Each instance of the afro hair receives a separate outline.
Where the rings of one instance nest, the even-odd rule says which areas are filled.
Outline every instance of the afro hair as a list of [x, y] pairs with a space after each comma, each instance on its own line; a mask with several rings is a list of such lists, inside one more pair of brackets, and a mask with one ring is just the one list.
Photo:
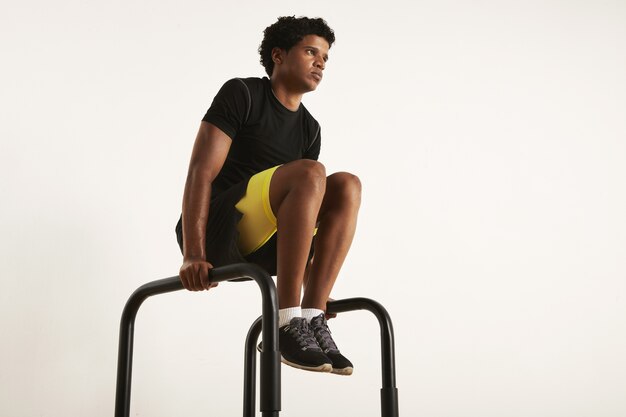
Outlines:
[[331, 47], [335, 40], [335, 36], [333, 31], [322, 18], [313, 18], [289, 16], [278, 17], [278, 21], [264, 29], [264, 37], [258, 51], [260, 55], [260, 61], [264, 68], [267, 74], [271, 77], [274, 67], [274, 63], [271, 56], [273, 47], [283, 49], [287, 52], [307, 35], [315, 35], [323, 37]]

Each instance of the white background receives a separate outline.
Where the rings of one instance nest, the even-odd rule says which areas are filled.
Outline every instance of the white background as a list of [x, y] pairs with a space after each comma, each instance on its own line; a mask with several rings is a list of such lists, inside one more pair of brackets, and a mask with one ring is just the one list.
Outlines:
[[[2, 202], [0, 208], [0, 415], [9, 417], [113, 415], [119, 316], [129, 294], [143, 282], [176, 275], [182, 259], [174, 235], [190, 153], [199, 122], [221, 84], [233, 76], [263, 76], [257, 53], [263, 29], [282, 15], [323, 16], [338, 35], [321, 87], [303, 101], [323, 126], [322, 160], [329, 171], [348, 170], [360, 176], [365, 190], [356, 240], [335, 289], [334, 297], [366, 296], [384, 303], [394, 320], [401, 416], [625, 417], [626, 413], [626, 4], [621, 1], [415, 1], [273, 2], [25, 0], [3, 2], [0, 8], [0, 186]], [[232, 416], [241, 414], [243, 341], [249, 325], [260, 312], [260, 298], [254, 284], [223, 284], [209, 293], [176, 293], [147, 300], [137, 319], [132, 416]], [[370, 313], [356, 311], [331, 322], [336, 341], [356, 365], [352, 378], [307, 373], [283, 367], [283, 416], [379, 416], [380, 373], [378, 327]]]

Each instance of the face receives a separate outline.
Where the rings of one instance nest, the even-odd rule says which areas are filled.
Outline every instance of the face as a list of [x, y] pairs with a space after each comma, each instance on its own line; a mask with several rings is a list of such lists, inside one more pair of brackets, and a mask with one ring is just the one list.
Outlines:
[[324, 38], [316, 35], [306, 35], [299, 43], [295, 45], [287, 52], [278, 48], [274, 48], [272, 55], [275, 64], [272, 78], [280, 78], [291, 90], [303, 93], [315, 90], [323, 78], [323, 73], [328, 58], [329, 44]]

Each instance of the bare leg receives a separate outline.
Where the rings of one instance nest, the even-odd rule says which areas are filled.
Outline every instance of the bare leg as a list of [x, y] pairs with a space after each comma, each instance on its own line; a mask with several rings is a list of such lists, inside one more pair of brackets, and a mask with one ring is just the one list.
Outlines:
[[306, 286], [302, 304], [302, 308], [315, 308], [326, 311], [326, 303], [352, 242], [356, 229], [357, 217], [361, 199], [361, 185], [358, 177], [348, 173], [342, 172], [328, 176], [326, 183], [326, 190], [319, 214], [319, 225], [317, 234], [315, 238], [315, 258], [312, 263], [307, 269]]
[[270, 186], [270, 203], [277, 220], [277, 287], [279, 308], [286, 308], [300, 305], [301, 292], [306, 264], [310, 249], [316, 222], [324, 196], [326, 185], [326, 176], [324, 166], [316, 161], [306, 160], [299, 160], [284, 165], [277, 169], [272, 178]]

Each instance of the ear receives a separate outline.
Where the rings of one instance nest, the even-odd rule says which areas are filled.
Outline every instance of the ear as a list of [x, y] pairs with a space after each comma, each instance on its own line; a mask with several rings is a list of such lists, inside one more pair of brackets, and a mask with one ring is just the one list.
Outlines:
[[283, 61], [284, 56], [285, 52], [282, 48], [274, 47], [271, 53], [272, 59], [275, 64], [281, 64]]

